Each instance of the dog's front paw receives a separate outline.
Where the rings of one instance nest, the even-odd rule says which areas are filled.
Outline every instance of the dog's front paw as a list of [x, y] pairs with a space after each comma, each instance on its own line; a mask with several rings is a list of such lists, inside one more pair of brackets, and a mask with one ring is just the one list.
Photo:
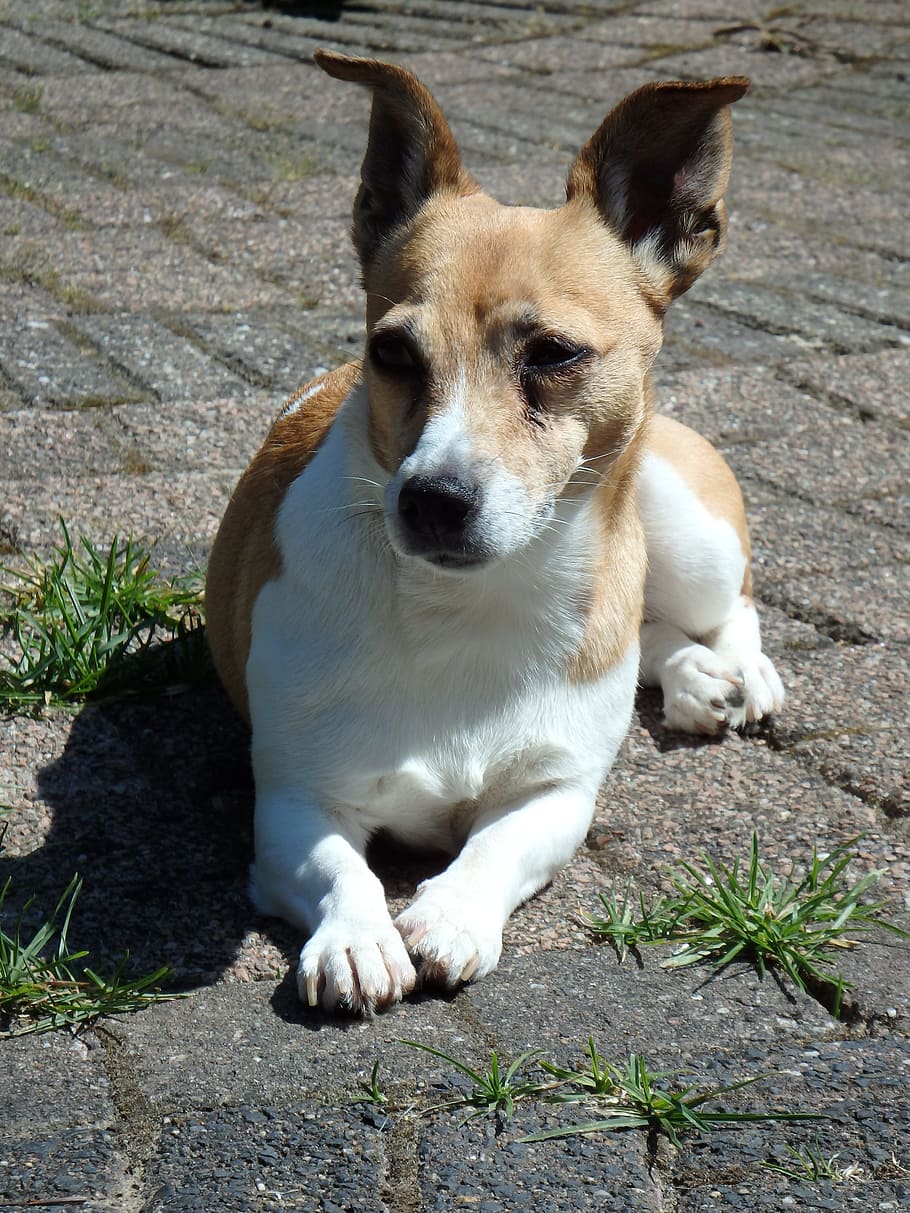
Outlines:
[[444, 888], [431, 880], [421, 886], [416, 901], [398, 916], [395, 923], [423, 981], [452, 988], [462, 983], [483, 977], [496, 967], [502, 950], [502, 925], [495, 908], [486, 906], [478, 896], [469, 897]]
[[743, 664], [743, 677], [744, 683], [742, 703], [730, 711], [729, 722], [734, 728], [741, 728], [747, 724], [759, 720], [779, 710], [783, 706], [785, 695], [783, 684], [771, 660], [764, 653], [759, 653], [755, 659]]
[[676, 654], [667, 663], [661, 675], [664, 703], [664, 722], [670, 730], [700, 734], [713, 735], [736, 723], [745, 703], [745, 683], [742, 673], [705, 646], [693, 645]]
[[386, 924], [354, 925], [336, 921], [325, 922], [316, 931], [301, 951], [297, 976], [299, 998], [310, 1006], [320, 1005], [327, 1010], [343, 1009], [368, 1015], [401, 1000], [416, 984], [416, 972], [400, 936], [389, 920]]

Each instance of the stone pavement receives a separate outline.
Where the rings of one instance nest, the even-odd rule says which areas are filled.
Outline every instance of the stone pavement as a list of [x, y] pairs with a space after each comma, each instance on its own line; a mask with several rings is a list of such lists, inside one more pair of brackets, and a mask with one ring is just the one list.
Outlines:
[[[657, 374], [661, 405], [719, 443], [741, 478], [749, 506], [766, 640], [790, 693], [785, 712], [756, 736], [697, 744], [664, 733], [653, 698], [645, 694], [586, 846], [558, 881], [513, 917], [498, 973], [450, 999], [420, 998], [371, 1023], [327, 1023], [297, 1007], [289, 974], [298, 940], [281, 924], [255, 916], [244, 898], [252, 796], [244, 735], [219, 691], [2, 721], [0, 795], [8, 828], [3, 859], [17, 895], [49, 909], [76, 869], [86, 878], [70, 937], [101, 963], [128, 948], [138, 969], [170, 964], [192, 996], [78, 1036], [23, 1037], [0, 1045], [0, 1208], [69, 1202], [85, 1210], [616, 1210], [827, 1209], [896, 1210], [910, 1207], [910, 984], [906, 947], [865, 946], [842, 961], [855, 986], [841, 1023], [814, 999], [743, 968], [715, 980], [702, 970], [665, 971], [650, 952], [638, 965], [593, 945], [574, 917], [614, 878], [654, 892], [669, 862], [707, 850], [725, 862], [746, 854], [752, 830], [777, 869], [861, 834], [852, 875], [883, 868], [880, 892], [906, 908], [908, 893], [908, 400], [910, 296], [907, 292], [910, 20], [899, 0], [651, 0], [647, 2], [392, 0], [315, 4], [120, 0], [0, 0], [0, 550], [47, 552], [61, 516], [100, 544], [131, 530], [170, 572], [202, 565], [229, 491], [289, 388], [360, 351], [361, 301], [346, 230], [365, 137], [367, 97], [318, 73], [308, 59], [317, 45], [392, 56], [419, 72], [444, 104], [471, 170], [502, 200], [556, 205], [568, 160], [618, 97], [647, 79], [749, 74], [755, 88], [737, 108], [728, 252], [672, 311]], [[552, 1111], [520, 1103], [510, 1124], [407, 1113], [441, 1099], [446, 1067], [397, 1042], [416, 1038], [475, 1062], [539, 1047], [560, 1063], [577, 1063], [590, 1033], [608, 1058], [642, 1051], [656, 1069], [686, 1068], [706, 1084], [768, 1072], [730, 1106], [826, 1112], [819, 1124], [771, 1124], [687, 1139], [679, 1151], [636, 1131], [525, 1146], [515, 1139], [553, 1121]], [[839, 1182], [800, 1183], [757, 1167], [816, 1140], [824, 1154], [857, 1171]], [[349, 1102], [376, 1058], [392, 1098], [386, 1113]], [[390, 895], [401, 902], [429, 861], [382, 859]]]

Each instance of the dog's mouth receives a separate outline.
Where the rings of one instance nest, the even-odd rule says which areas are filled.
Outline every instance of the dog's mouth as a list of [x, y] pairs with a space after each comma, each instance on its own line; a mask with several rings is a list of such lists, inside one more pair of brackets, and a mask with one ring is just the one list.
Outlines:
[[484, 555], [447, 552], [423, 554], [422, 559], [437, 568], [453, 571], [459, 571], [477, 569], [489, 563], [490, 558]]

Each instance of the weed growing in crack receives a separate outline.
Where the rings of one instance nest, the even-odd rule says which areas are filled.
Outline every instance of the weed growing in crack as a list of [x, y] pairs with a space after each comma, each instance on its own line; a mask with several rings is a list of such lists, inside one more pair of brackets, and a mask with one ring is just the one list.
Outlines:
[[[535, 1099], [544, 1104], [582, 1105], [592, 1118], [514, 1139], [524, 1143], [623, 1129], [640, 1129], [665, 1136], [678, 1147], [681, 1132], [707, 1133], [717, 1128], [785, 1121], [826, 1119], [817, 1113], [708, 1110], [705, 1105], [764, 1079], [765, 1075], [752, 1076], [728, 1085], [702, 1090], [697, 1084], [679, 1085], [684, 1072], [652, 1071], [643, 1057], [632, 1052], [623, 1066], [614, 1064], [599, 1055], [593, 1037], [588, 1038], [585, 1065], [577, 1070], [566, 1069], [543, 1059], [537, 1062], [543, 1075], [518, 1078], [519, 1071], [530, 1059], [542, 1057], [542, 1049], [525, 1051], [503, 1070], [496, 1052], [491, 1052], [489, 1068], [484, 1072], [445, 1052], [425, 1044], [405, 1040], [401, 1042], [447, 1062], [472, 1083], [470, 1091], [451, 1100], [422, 1110], [425, 1116], [439, 1110], [466, 1107], [474, 1109], [463, 1123], [487, 1112], [504, 1120], [512, 1117], [516, 1102]], [[373, 1068], [373, 1084], [378, 1063]]]
[[367, 1103], [377, 1107], [385, 1106], [388, 1102], [388, 1097], [379, 1086], [378, 1079], [379, 1062], [377, 1059], [373, 1065], [369, 1081], [361, 1080], [358, 1084], [361, 1092], [351, 1097], [351, 1103]]
[[515, 1102], [540, 1093], [551, 1084], [517, 1078], [519, 1070], [529, 1059], [540, 1055], [541, 1050], [530, 1050], [520, 1055], [502, 1071], [497, 1052], [491, 1050], [489, 1067], [487, 1071], [476, 1070], [451, 1055], [426, 1044], [404, 1039], [401, 1043], [428, 1053], [450, 1064], [473, 1083], [471, 1091], [452, 1100], [426, 1110], [430, 1112], [444, 1108], [469, 1107], [475, 1109], [466, 1117], [466, 1121], [485, 1113], [498, 1114], [507, 1119], [513, 1115]]
[[12, 711], [130, 692], [161, 693], [207, 680], [211, 669], [202, 624], [202, 593], [198, 577], [171, 586], [151, 567], [149, 554], [131, 541], [114, 538], [106, 552], [84, 538], [74, 545], [65, 522], [61, 519], [62, 540], [48, 565], [34, 558], [18, 568], [0, 566], [8, 583], [0, 589], [7, 606], [0, 616], [5, 636], [5, 668], [0, 669], [0, 710]]
[[823, 857], [815, 848], [807, 872], [798, 879], [795, 863], [785, 877], [773, 876], [759, 858], [757, 835], [752, 835], [749, 861], [743, 870], [738, 860], [730, 867], [701, 855], [702, 868], [683, 862], [679, 873], [671, 875], [677, 896], [660, 900], [649, 908], [639, 896], [639, 918], [633, 912], [628, 887], [620, 898], [614, 890], [599, 897], [605, 913], [601, 916], [584, 914], [582, 921], [595, 934], [610, 940], [622, 960], [629, 949], [643, 944], [676, 943], [681, 947], [662, 964], [666, 967], [681, 967], [708, 960], [717, 970], [742, 957], [755, 964], [762, 978], [768, 966], [781, 971], [802, 990], [822, 995], [836, 1017], [840, 1015], [843, 994], [851, 984], [833, 968], [836, 950], [857, 946], [851, 935], [863, 935], [882, 928], [905, 940], [910, 934], [882, 917], [888, 903], [862, 901], [882, 872], [870, 872], [851, 885], [844, 873], [853, 856], [854, 838]]
[[12, 100], [12, 108], [22, 113], [32, 114], [38, 111], [43, 95], [43, 86], [39, 84], [21, 85], [14, 93]]
[[682, 1072], [650, 1071], [642, 1055], [631, 1053], [624, 1067], [612, 1064], [598, 1055], [593, 1038], [589, 1038], [587, 1049], [590, 1066], [586, 1070], [569, 1071], [544, 1062], [541, 1066], [557, 1079], [561, 1088], [547, 1097], [553, 1103], [583, 1103], [597, 1109], [596, 1119], [578, 1124], [562, 1126], [518, 1139], [524, 1143], [626, 1128], [637, 1128], [663, 1134], [676, 1146], [680, 1145], [679, 1134], [685, 1131], [707, 1133], [716, 1128], [746, 1123], [786, 1120], [819, 1119], [816, 1114], [708, 1111], [703, 1105], [761, 1080], [761, 1074], [735, 1083], [701, 1092], [695, 1084], [673, 1087], [665, 1085], [665, 1080], [682, 1078]]
[[816, 1136], [815, 1142], [804, 1150], [797, 1149], [789, 1146], [785, 1147], [791, 1159], [783, 1162], [767, 1160], [758, 1164], [763, 1168], [801, 1182], [817, 1182], [822, 1179], [837, 1182], [854, 1180], [863, 1177], [863, 1168], [856, 1164], [839, 1167], [835, 1161], [841, 1156], [837, 1153], [825, 1158]]
[[3, 926], [4, 904], [11, 883], [7, 881], [0, 892], [0, 1021], [5, 1027], [0, 1036], [40, 1033], [63, 1027], [78, 1028], [91, 1023], [100, 1017], [136, 1011], [157, 1002], [186, 996], [178, 993], [162, 993], [160, 987], [172, 974], [166, 966], [138, 978], [126, 977], [128, 957], [124, 956], [112, 975], [104, 978], [85, 964], [88, 952], [71, 950], [68, 940], [70, 921], [83, 882], [76, 874], [61, 896], [52, 915], [32, 933], [26, 932], [24, 919], [32, 903], [28, 902], [16, 918], [10, 932]]

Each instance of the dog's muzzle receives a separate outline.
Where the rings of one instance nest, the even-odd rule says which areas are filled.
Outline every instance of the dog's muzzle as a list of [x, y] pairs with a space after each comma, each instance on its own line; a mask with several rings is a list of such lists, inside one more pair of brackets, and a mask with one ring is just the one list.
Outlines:
[[415, 475], [406, 480], [400, 490], [398, 500], [398, 520], [402, 538], [409, 554], [419, 556], [443, 567], [465, 567], [482, 562], [488, 555], [473, 534], [481, 509], [482, 493], [479, 486], [452, 476]]

